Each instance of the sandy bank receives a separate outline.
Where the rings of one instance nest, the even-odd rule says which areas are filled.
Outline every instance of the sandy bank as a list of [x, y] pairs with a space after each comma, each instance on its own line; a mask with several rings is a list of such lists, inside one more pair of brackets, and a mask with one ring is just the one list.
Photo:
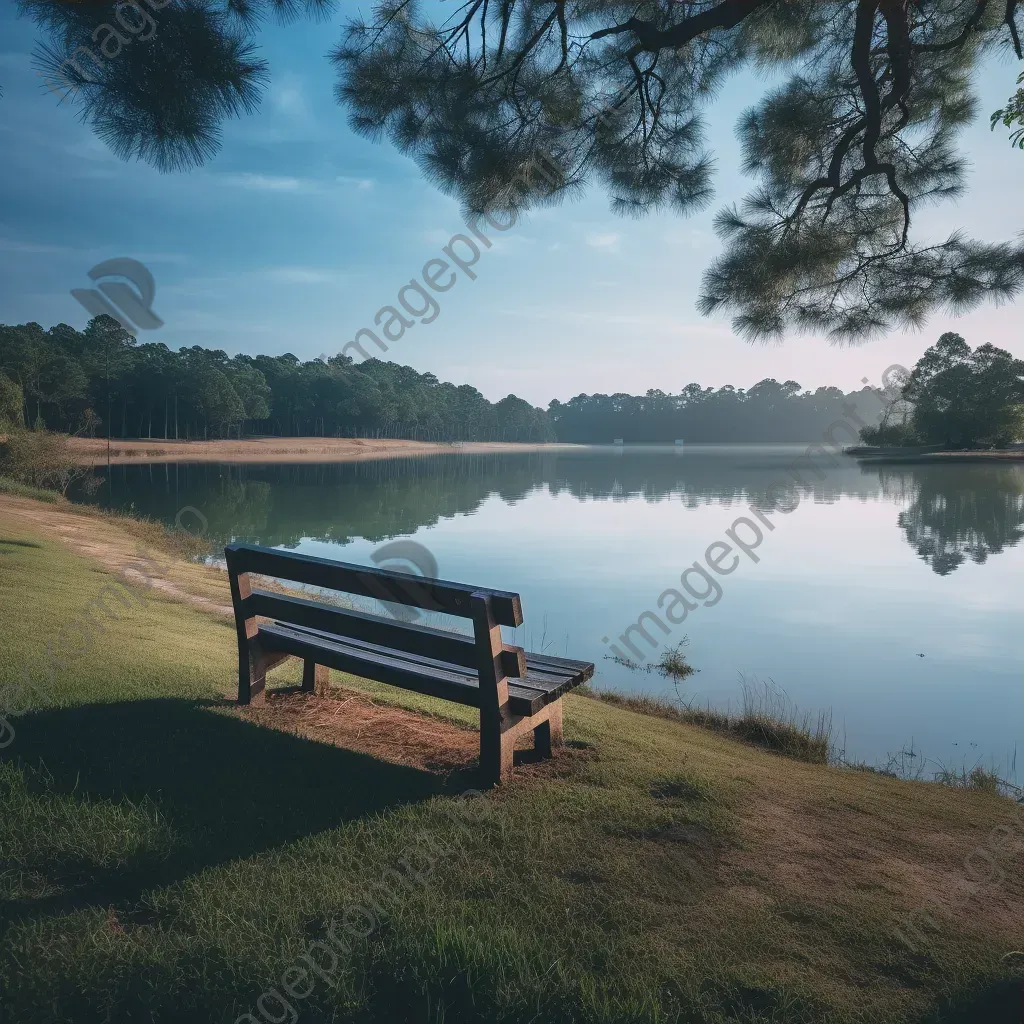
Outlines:
[[[298, 437], [294, 438], [265, 438], [252, 440], [166, 441], [161, 439], [132, 441], [112, 440], [111, 445], [111, 462], [239, 462], [263, 463], [286, 462], [346, 462], [395, 457], [410, 457], [433, 454], [523, 452], [570, 449], [579, 446], [564, 444], [534, 444], [467, 442], [460, 444], [432, 443], [392, 439], [374, 439]], [[107, 459], [106, 441], [102, 439], [71, 438], [83, 464], [104, 464]]]

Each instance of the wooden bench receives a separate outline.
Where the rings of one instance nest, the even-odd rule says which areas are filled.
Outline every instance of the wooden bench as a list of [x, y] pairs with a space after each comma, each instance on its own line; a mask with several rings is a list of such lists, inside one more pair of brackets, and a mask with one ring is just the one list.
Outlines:
[[[516, 740], [532, 729], [537, 755], [549, 758], [553, 747], [562, 744], [562, 695], [593, 676], [594, 664], [523, 652], [522, 648], [503, 643], [500, 626], [521, 626], [523, 619], [520, 595], [245, 544], [232, 544], [225, 548], [238, 640], [239, 666], [238, 704], [263, 698], [268, 670], [290, 656], [304, 660], [302, 690], [319, 691], [328, 685], [327, 674], [331, 668], [480, 709], [480, 768], [489, 782], [500, 782], [511, 768]], [[473, 637], [410, 622], [403, 622], [302, 597], [252, 587], [249, 575], [253, 574], [471, 619]]]

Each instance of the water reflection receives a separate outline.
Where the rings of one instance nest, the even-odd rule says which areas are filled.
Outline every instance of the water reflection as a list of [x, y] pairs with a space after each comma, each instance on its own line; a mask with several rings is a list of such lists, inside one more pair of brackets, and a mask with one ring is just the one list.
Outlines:
[[898, 515], [898, 523], [908, 542], [938, 575], [949, 575], [968, 559], [977, 564], [984, 564], [990, 556], [1018, 544], [1024, 536], [1024, 468], [1016, 466], [976, 466], [953, 467], [929, 465], [899, 474], [881, 473], [882, 490], [888, 494], [896, 491], [909, 497], [909, 505]]
[[853, 459], [839, 458], [802, 460], [803, 446], [693, 446], [684, 451], [656, 447], [629, 450], [585, 449], [554, 453], [445, 455], [344, 464], [125, 464], [112, 466], [110, 480], [91, 498], [81, 489], [71, 496], [170, 522], [183, 503], [201, 508], [210, 521], [209, 535], [216, 545], [235, 539], [291, 547], [304, 538], [345, 545], [356, 538], [377, 541], [408, 534], [461, 514], [472, 514], [492, 495], [511, 505], [539, 492], [585, 500], [661, 502], [674, 499], [690, 509], [710, 504], [755, 504], [768, 507], [790, 490], [815, 503], [833, 503], [846, 494], [874, 501], [882, 494], [878, 476], [864, 476]]
[[863, 501], [886, 501], [902, 507], [895, 521], [912, 548], [940, 575], [948, 575], [968, 559], [979, 565], [1024, 538], [1024, 466], [968, 465], [863, 467], [848, 458], [805, 460], [798, 446], [702, 446], [685, 449], [587, 450], [552, 453], [438, 456], [347, 464], [158, 464], [114, 466], [107, 485], [93, 498], [81, 489], [76, 497], [153, 517], [170, 524], [183, 503], [202, 509], [209, 520], [210, 542], [217, 548], [232, 539], [293, 547], [305, 538], [343, 546], [359, 538], [374, 542], [411, 534], [456, 516], [474, 513], [491, 495], [513, 505], [533, 494], [569, 495], [580, 501], [677, 501], [690, 510], [707, 504], [772, 506], [785, 491], [805, 501], [829, 504], [848, 496]]
[[577, 449], [529, 454], [465, 454], [332, 465], [131, 464], [114, 467], [110, 479], [93, 498], [173, 524], [178, 509], [191, 504], [206, 517], [213, 551], [234, 538], [369, 564], [378, 544], [412, 536], [434, 553], [441, 576], [517, 591], [522, 595], [527, 619], [513, 643], [596, 662], [596, 685], [657, 692], [670, 685], [656, 673], [639, 675], [607, 658], [606, 637], [617, 637], [695, 562], [749, 504], [776, 510], [757, 563], [746, 559], [724, 584], [725, 597], [662, 640], [651, 660], [688, 635], [688, 660], [701, 671], [685, 682], [686, 698], [727, 708], [736, 700], [738, 674], [776, 681], [802, 710], [831, 711], [847, 737], [847, 755], [874, 763], [911, 742], [944, 763], [958, 765], [964, 750], [989, 752], [1001, 762], [1019, 743], [1024, 710], [1017, 645], [1020, 575], [1024, 567], [1024, 465], [870, 466], [820, 453], [808, 460], [803, 446], [688, 446], [684, 449]]

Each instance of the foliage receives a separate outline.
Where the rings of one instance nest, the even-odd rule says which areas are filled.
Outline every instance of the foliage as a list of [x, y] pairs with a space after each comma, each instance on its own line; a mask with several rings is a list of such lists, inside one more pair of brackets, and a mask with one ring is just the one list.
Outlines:
[[[868, 389], [846, 395], [840, 388], [828, 387], [802, 392], [797, 381], [765, 379], [746, 390], [727, 385], [717, 390], [690, 383], [677, 394], [651, 389], [644, 396], [581, 394], [566, 402], [552, 401], [549, 410], [559, 440], [581, 443], [610, 443], [616, 437], [628, 442], [671, 442], [680, 438], [686, 442], [799, 441], [819, 439], [830, 424], [859, 417], [868, 422], [879, 408], [878, 392]], [[854, 438], [840, 433], [836, 440], [841, 444]]]
[[0, 434], [22, 427], [24, 423], [22, 388], [12, 381], [0, 371]]
[[860, 438], [864, 443], [869, 445], [898, 447], [915, 445], [919, 443], [919, 439], [912, 424], [903, 422], [904, 423], [891, 423], [883, 425], [863, 427], [860, 431]]
[[59, 501], [60, 497], [55, 491], [41, 488], [33, 487], [6, 476], [0, 476], [0, 494], [30, 498], [52, 504]]
[[81, 467], [67, 435], [44, 430], [28, 431], [23, 429], [10, 432], [0, 447], [0, 473], [30, 487], [54, 490], [63, 495], [74, 481], [88, 473], [88, 469]]
[[512, 394], [493, 404], [472, 387], [439, 382], [436, 377], [394, 364], [371, 359], [357, 366], [345, 355], [302, 363], [293, 354], [228, 357], [225, 352], [194, 346], [173, 351], [161, 343], [140, 344], [112, 318], [99, 315], [81, 332], [63, 323], [46, 330], [36, 323], [0, 327], [0, 369], [23, 390], [33, 421], [48, 428], [95, 434], [100, 427], [105, 435], [180, 438], [241, 436], [243, 429], [253, 433], [385, 436], [437, 440], [546, 441], [555, 438], [547, 414]]
[[[384, 134], [472, 214], [507, 212], [532, 202], [556, 202], [596, 181], [619, 213], [640, 215], [665, 206], [685, 215], [711, 202], [713, 159], [704, 144], [704, 113], [727, 78], [744, 70], [774, 82], [738, 123], [744, 171], [759, 179], [752, 193], [717, 217], [725, 251], [705, 273], [700, 309], [731, 311], [736, 329], [748, 337], [776, 336], [793, 329], [814, 329], [839, 339], [864, 337], [894, 327], [916, 327], [936, 308], [960, 309], [1013, 296], [1024, 280], [1024, 245], [975, 242], [956, 231], [938, 245], [913, 242], [909, 228], [921, 205], [954, 199], [964, 188], [964, 161], [955, 148], [957, 134], [975, 115], [974, 84], [991, 54], [1010, 47], [1022, 59], [1017, 0], [937, 0], [928, 4], [859, 0], [728, 0], [724, 2], [512, 0], [458, 4], [435, 25], [433, 7], [414, 0], [383, 0], [368, 23], [351, 17], [331, 58], [340, 74], [336, 92], [356, 130], [375, 140]], [[48, 37], [36, 54], [37, 69], [120, 157], [143, 159], [166, 171], [197, 167], [217, 153], [222, 121], [255, 111], [267, 83], [268, 64], [256, 56], [254, 32], [266, 14], [322, 16], [337, 6], [332, 0], [198, 0], [161, 6], [153, 22], [124, 37], [103, 31], [115, 18], [115, 1], [18, 0]], [[550, 153], [559, 167], [550, 187], [538, 188], [522, 168], [540, 152]]]
[[917, 362], [903, 391], [905, 398], [913, 404], [913, 425], [915, 433], [925, 443], [943, 444], [949, 447], [1002, 446], [1024, 435], [1022, 408], [1024, 404], [1024, 361], [987, 342], [972, 352], [964, 338], [948, 331]]
[[[1017, 126], [1010, 134], [1010, 144], [1024, 150], [1024, 88], [1018, 88], [1016, 92], [1010, 99], [1006, 107], [998, 109], [992, 113], [990, 120], [992, 130], [1000, 123], [1009, 128]], [[1017, 79], [1017, 85], [1024, 85], [1024, 71]]]
[[[704, 706], [662, 696], [586, 686], [578, 691], [587, 697], [642, 714], [699, 727], [798, 760], [816, 764], [830, 763], [832, 727], [830, 714], [822, 713], [814, 721], [809, 714], [802, 714], [786, 700], [780, 698], [779, 691], [772, 685], [741, 680], [742, 708], [737, 712]], [[688, 675], [694, 671], [687, 663]]]

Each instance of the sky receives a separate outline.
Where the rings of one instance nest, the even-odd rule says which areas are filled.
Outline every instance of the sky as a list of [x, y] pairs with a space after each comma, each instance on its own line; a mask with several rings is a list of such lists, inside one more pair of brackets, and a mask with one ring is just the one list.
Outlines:
[[[140, 339], [250, 353], [293, 353], [304, 360], [337, 353], [389, 303], [464, 227], [457, 204], [425, 181], [416, 165], [386, 142], [373, 143], [354, 135], [333, 95], [334, 74], [326, 55], [341, 38], [342, 15], [369, 5], [346, 1], [329, 21], [265, 27], [258, 41], [273, 76], [258, 113], [226, 124], [220, 153], [199, 171], [165, 175], [144, 164], [120, 162], [34, 74], [30, 59], [39, 31], [8, 2], [0, 13], [0, 323], [68, 323], [81, 329], [89, 316], [69, 292], [91, 285], [86, 272], [102, 260], [126, 256], [144, 262], [156, 280], [154, 310], [165, 326], [140, 332]], [[984, 306], [960, 318], [937, 314], [919, 334], [895, 333], [857, 347], [835, 347], [819, 336], [794, 335], [777, 344], [753, 345], [732, 334], [727, 317], [704, 318], [694, 309], [702, 270], [720, 249], [711, 225], [714, 211], [746, 194], [733, 127], [765, 84], [746, 74], [730, 81], [709, 111], [709, 143], [717, 159], [716, 200], [707, 211], [688, 218], [662, 212], [640, 221], [614, 216], [599, 189], [559, 207], [532, 212], [481, 251], [472, 280], [460, 273], [431, 323], [416, 323], [385, 355], [446, 380], [472, 384], [493, 401], [512, 392], [540, 406], [581, 393], [677, 391], [688, 385], [748, 387], [766, 377], [855, 390], [894, 363], [908, 366], [945, 330], [957, 330], [974, 346], [990, 341], [1024, 358], [1024, 341], [1013, 306]], [[1008, 240], [1022, 230], [1024, 153], [1010, 149], [1005, 130], [990, 133], [987, 116], [1014, 91], [1015, 66], [992, 63], [981, 77], [979, 119], [962, 137], [971, 165], [967, 193], [959, 202], [920, 213], [916, 237], [939, 239], [958, 227], [985, 241]]]

